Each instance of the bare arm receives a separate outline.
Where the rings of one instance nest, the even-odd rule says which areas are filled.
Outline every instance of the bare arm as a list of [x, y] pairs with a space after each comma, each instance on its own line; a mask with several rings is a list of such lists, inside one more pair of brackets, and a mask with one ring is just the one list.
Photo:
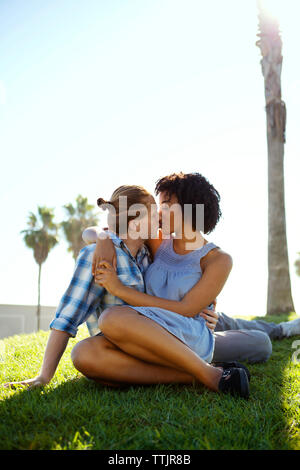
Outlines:
[[[96, 243], [96, 248], [94, 254], [92, 268], [92, 274], [95, 275], [95, 271], [102, 261], [106, 261], [116, 269], [117, 265], [117, 258], [116, 254], [115, 247], [108, 234], [105, 232], [109, 228], [104, 228], [101, 232], [98, 227], [89, 227], [83, 231], [82, 237], [86, 244]], [[159, 229], [157, 234], [158, 238], [145, 240], [145, 244], [148, 248], [153, 261], [158, 249], [163, 240], [162, 235], [161, 229]]]
[[98, 270], [98, 274], [96, 274], [95, 281], [106, 288], [112, 294], [120, 298], [129, 305], [138, 306], [147, 306], [158, 307], [175, 312], [188, 317], [192, 317], [199, 313], [215, 300], [221, 291], [228, 277], [232, 267], [232, 260], [231, 256], [223, 252], [215, 256], [207, 263], [201, 279], [195, 285], [180, 301], [175, 301], [149, 295], [123, 285], [114, 272], [111, 266], [104, 262], [102, 268]]
[[[88, 244], [92, 243], [96, 243], [96, 247], [93, 259], [92, 272], [95, 276], [95, 271], [102, 261], [106, 261], [116, 269], [117, 265], [117, 258], [114, 244], [109, 237], [105, 232], [106, 228], [101, 231], [96, 227], [90, 227], [85, 229], [82, 236], [84, 241]], [[145, 244], [148, 248], [153, 261], [158, 249], [163, 240], [162, 235], [161, 229], [158, 229], [158, 238], [145, 240]]]
[[22, 381], [16, 382], [9, 382], [3, 385], [6, 387], [13, 387], [17, 385], [22, 385], [31, 388], [48, 384], [50, 382], [54, 375], [60, 360], [65, 350], [69, 340], [70, 336], [67, 332], [53, 329], [50, 333], [45, 352], [41, 369], [39, 375], [31, 379], [27, 379]]
[[96, 247], [94, 252], [92, 266], [92, 274], [95, 275], [95, 271], [99, 265], [100, 261], [106, 261], [113, 266], [116, 271], [117, 265], [117, 259], [115, 247], [109, 236], [108, 232], [107, 234], [108, 226], [101, 231], [98, 227], [89, 227], [83, 231], [82, 237], [86, 244], [96, 243]]

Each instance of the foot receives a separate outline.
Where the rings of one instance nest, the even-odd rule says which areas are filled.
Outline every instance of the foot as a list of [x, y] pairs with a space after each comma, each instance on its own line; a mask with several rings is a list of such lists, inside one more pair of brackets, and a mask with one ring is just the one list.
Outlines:
[[279, 324], [282, 328], [283, 333], [285, 337], [288, 337], [296, 335], [300, 335], [300, 318], [298, 318], [292, 321], [282, 322]]
[[250, 373], [247, 367], [240, 363], [236, 361], [232, 361], [234, 362], [217, 362], [210, 364], [213, 365], [215, 367], [221, 367], [222, 369], [237, 368], [244, 369], [247, 375], [248, 380], [250, 383]]
[[222, 376], [220, 380], [218, 388], [221, 392], [230, 394], [234, 396], [239, 396], [248, 400], [249, 396], [249, 384], [247, 375], [244, 369], [236, 368], [230, 368], [228, 369], [224, 369]]

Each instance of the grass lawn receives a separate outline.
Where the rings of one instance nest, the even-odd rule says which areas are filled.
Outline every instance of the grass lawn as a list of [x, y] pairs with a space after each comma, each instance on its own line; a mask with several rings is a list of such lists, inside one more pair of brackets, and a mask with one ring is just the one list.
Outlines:
[[[244, 449], [300, 449], [300, 364], [292, 363], [292, 343], [300, 337], [273, 342], [273, 353], [268, 363], [249, 366], [251, 374], [251, 395], [249, 401], [208, 391], [202, 385], [194, 386], [178, 385], [132, 386], [125, 389], [110, 389], [83, 378], [74, 368], [70, 358], [70, 350], [76, 342], [87, 336], [87, 330], [82, 326], [76, 339], [71, 340], [52, 383], [42, 389], [26, 390], [8, 390], [1, 387], [3, 382], [34, 377], [39, 371], [49, 332], [41, 331], [35, 334], [14, 336], [0, 341], [0, 445], [0, 449], [76, 449], [143, 450]], [[263, 319], [279, 322], [287, 319], [286, 315], [281, 317]]]

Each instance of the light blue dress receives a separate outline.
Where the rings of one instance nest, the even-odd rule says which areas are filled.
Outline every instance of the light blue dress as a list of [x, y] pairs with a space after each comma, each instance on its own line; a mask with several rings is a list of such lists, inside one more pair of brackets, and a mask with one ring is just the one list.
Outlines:
[[[200, 279], [202, 275], [200, 264], [200, 260], [211, 250], [218, 247], [213, 243], [208, 243], [201, 248], [192, 251], [184, 255], [180, 255], [175, 252], [173, 248], [173, 236], [169, 239], [163, 241], [157, 251], [153, 262], [146, 271], [144, 276], [146, 291], [147, 294], [171, 300], [180, 301], [185, 295]], [[206, 324], [205, 320], [198, 314], [193, 317], [187, 317], [169, 310], [157, 307], [130, 306], [130, 307], [159, 324], [178, 338], [189, 347], [200, 357], [207, 362], [211, 362], [214, 348], [214, 336]], [[207, 308], [212, 309], [212, 304]]]

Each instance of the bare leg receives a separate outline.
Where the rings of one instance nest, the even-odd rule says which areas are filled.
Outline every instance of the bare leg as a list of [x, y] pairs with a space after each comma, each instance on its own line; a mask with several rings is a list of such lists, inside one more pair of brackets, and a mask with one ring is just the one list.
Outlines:
[[99, 321], [99, 325], [106, 338], [108, 339], [120, 349], [125, 352], [144, 361], [154, 363], [159, 365], [168, 366], [188, 374], [214, 391], [218, 391], [218, 385], [222, 375], [222, 370], [209, 365], [187, 346], [155, 322], [145, 317], [129, 307], [125, 306], [116, 306], [105, 310], [101, 315]]
[[106, 385], [118, 387], [123, 385], [134, 384], [146, 385], [155, 384], [181, 383], [190, 384], [196, 382], [193, 376], [175, 369], [142, 361], [124, 352], [112, 343], [104, 336], [93, 336], [77, 343], [73, 349], [71, 354], [74, 365], [77, 369], [87, 377]]

